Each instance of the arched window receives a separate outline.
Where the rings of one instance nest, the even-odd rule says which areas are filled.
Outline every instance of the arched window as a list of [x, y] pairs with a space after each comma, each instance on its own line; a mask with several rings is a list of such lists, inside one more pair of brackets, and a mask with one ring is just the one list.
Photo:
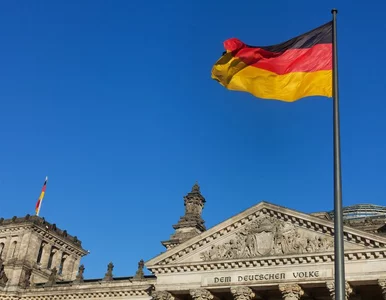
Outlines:
[[45, 247], [45, 242], [42, 242], [40, 246], [37, 258], [37, 263], [40, 264], [42, 257], [43, 251], [44, 245]]
[[2, 258], [2, 255], [4, 250], [5, 244], [4, 243], [0, 243], [0, 258]]
[[58, 274], [61, 275], [63, 274], [63, 268], [67, 255], [64, 253], [63, 252], [60, 262]]
[[12, 242], [10, 249], [10, 254], [9, 258], [11, 259], [16, 257], [16, 251], [17, 245], [17, 241], [13, 241], [15, 242]]
[[56, 251], [55, 249], [51, 249], [51, 250], [47, 266], [47, 269], [51, 269], [53, 261], [54, 256]]

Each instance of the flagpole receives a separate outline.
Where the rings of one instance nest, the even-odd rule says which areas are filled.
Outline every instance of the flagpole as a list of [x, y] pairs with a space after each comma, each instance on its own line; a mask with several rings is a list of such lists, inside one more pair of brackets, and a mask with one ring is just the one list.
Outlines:
[[345, 300], [345, 277], [344, 254], [344, 241], [343, 224], [342, 201], [342, 185], [341, 172], [340, 137], [339, 103], [338, 84], [337, 46], [337, 23], [336, 21], [337, 9], [332, 9], [333, 23], [333, 131], [334, 163], [334, 252], [335, 274], [335, 300]]

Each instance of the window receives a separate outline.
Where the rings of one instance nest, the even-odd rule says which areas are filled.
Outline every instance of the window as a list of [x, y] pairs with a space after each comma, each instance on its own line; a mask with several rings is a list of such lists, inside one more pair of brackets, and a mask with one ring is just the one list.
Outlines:
[[49, 259], [48, 262], [47, 269], [51, 269], [54, 255], [55, 255], [55, 249], [52, 249], [50, 253]]
[[64, 263], [66, 258], [65, 254], [63, 252], [60, 262], [58, 274], [61, 275], [62, 275]]
[[17, 241], [13, 241], [15, 242], [12, 242], [10, 249], [10, 254], [9, 258], [11, 258], [11, 259], [16, 257], [16, 253]]
[[40, 247], [37, 258], [37, 263], [40, 264], [42, 258], [43, 250], [45, 244], [43, 241], [40, 246]]
[[5, 245], [4, 243], [0, 243], [0, 258], [2, 258], [2, 256]]

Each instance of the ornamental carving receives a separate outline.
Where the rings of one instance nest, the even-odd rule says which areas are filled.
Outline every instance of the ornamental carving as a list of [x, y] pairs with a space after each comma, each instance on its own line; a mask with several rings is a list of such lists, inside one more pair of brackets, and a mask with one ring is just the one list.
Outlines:
[[202, 289], [193, 289], [195, 290], [190, 290], [190, 294], [193, 300], [210, 300], [214, 299], [214, 297], [208, 290]]
[[223, 259], [228, 259], [247, 258], [272, 255], [298, 254], [333, 251], [333, 238], [307, 231], [303, 229], [295, 227], [292, 223], [283, 221], [273, 217], [261, 215], [258, 219], [247, 225], [236, 233], [235, 237], [224, 243], [219, 245], [213, 245], [211, 249], [206, 251], [201, 252], [201, 258], [205, 261]]
[[173, 295], [166, 291], [153, 291], [151, 294], [153, 300], [173, 300], [175, 299]]
[[[325, 283], [330, 293], [331, 299], [335, 300], [335, 282], [333, 281], [329, 281]], [[346, 280], [345, 285], [345, 299], [348, 300], [351, 294], [353, 294], [353, 290], [349, 283]]]
[[383, 299], [386, 299], [386, 279], [380, 279], [379, 278], [378, 283], [382, 290]]
[[288, 300], [293, 300], [300, 299], [301, 296], [304, 295], [304, 292], [302, 288], [297, 284], [281, 284], [279, 285], [279, 289], [282, 293], [283, 297], [283, 299]]
[[253, 292], [251, 288], [244, 286], [239, 286], [237, 287], [231, 287], [231, 292], [235, 300], [250, 300], [254, 298], [255, 297], [255, 293]]

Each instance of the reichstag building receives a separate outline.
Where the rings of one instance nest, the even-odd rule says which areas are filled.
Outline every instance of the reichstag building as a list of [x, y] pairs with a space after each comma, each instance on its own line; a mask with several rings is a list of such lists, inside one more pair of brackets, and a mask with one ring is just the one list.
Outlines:
[[[0, 218], [0, 300], [115, 299], [152, 300], [259, 300], [334, 299], [334, 232], [333, 215], [330, 211], [307, 214], [267, 202], [262, 202], [207, 230], [201, 215], [206, 201], [196, 183], [184, 199], [185, 213], [173, 227], [174, 231], [168, 240], [162, 241], [166, 251], [146, 262], [139, 261], [137, 273], [127, 277], [113, 277], [113, 264], [108, 264], [105, 277], [97, 279], [84, 278], [84, 268], [80, 259], [88, 253], [82, 248], [81, 240], [37, 216], [14, 217], [10, 219]], [[386, 299], [386, 207], [368, 204], [362, 204], [344, 208], [344, 231], [346, 278], [346, 299], [376, 300]], [[145, 266], [153, 275], [143, 275]]]

